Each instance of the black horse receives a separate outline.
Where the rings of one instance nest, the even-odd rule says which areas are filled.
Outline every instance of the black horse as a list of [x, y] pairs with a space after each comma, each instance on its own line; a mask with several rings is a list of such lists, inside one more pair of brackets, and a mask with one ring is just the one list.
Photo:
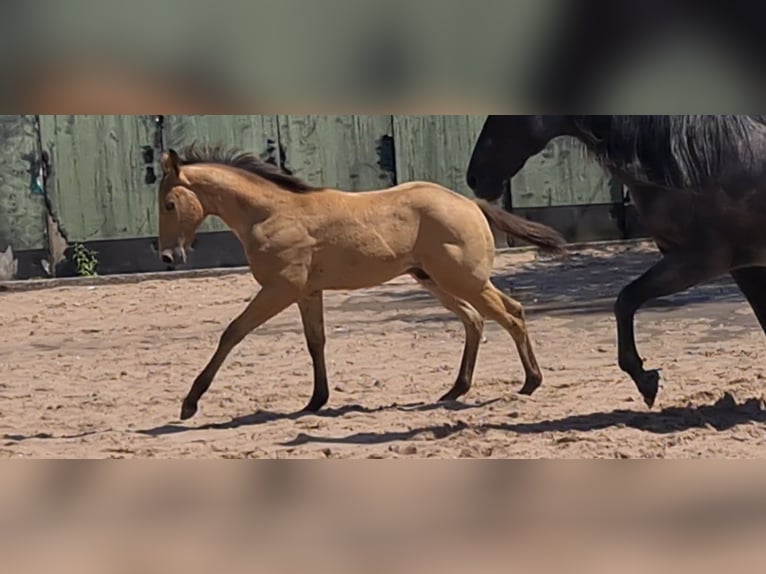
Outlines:
[[542, 150], [550, 140], [559, 136], [571, 136], [581, 141], [597, 161], [627, 186], [642, 222], [655, 241], [663, 257], [659, 262], [620, 292], [614, 308], [617, 325], [619, 367], [631, 376], [648, 406], [653, 406], [658, 391], [659, 371], [646, 371], [634, 343], [634, 313], [648, 300], [680, 292], [700, 283], [730, 273], [749, 302], [761, 326], [766, 332], [766, 116], [489, 116], [476, 143], [467, 172], [467, 181], [478, 197], [493, 201], [501, 196], [504, 183], [522, 169], [528, 159]]

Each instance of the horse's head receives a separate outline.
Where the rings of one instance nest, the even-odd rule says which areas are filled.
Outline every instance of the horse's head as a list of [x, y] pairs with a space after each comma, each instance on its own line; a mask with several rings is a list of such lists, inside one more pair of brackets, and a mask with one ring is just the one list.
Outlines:
[[161, 165], [163, 173], [159, 189], [159, 227], [158, 246], [161, 259], [166, 264], [173, 265], [186, 262], [186, 254], [194, 239], [198, 228], [205, 217], [204, 209], [196, 193], [192, 190], [188, 178], [184, 177], [180, 159], [177, 153], [172, 149], [163, 153], [161, 159]]
[[467, 172], [467, 184], [479, 198], [494, 201], [501, 196], [504, 182], [516, 175], [524, 166], [529, 158], [541, 151], [551, 139], [567, 133], [569, 122], [565, 116], [491, 115], [487, 119], [475, 145]]

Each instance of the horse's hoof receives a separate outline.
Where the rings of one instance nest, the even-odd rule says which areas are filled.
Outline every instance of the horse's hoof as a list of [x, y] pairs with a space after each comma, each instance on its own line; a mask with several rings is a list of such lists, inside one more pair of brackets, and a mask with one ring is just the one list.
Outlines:
[[644, 371], [636, 381], [637, 386], [642, 396], [647, 407], [651, 409], [653, 407], [659, 388], [660, 375], [658, 370]]
[[189, 419], [193, 417], [197, 412], [198, 408], [196, 404], [191, 404], [183, 403], [180, 416], [181, 420], [184, 421]]
[[537, 380], [527, 380], [519, 392], [519, 394], [523, 395], [530, 396], [538, 389], [542, 382], [542, 378]]
[[454, 389], [454, 388], [439, 398], [438, 402], [452, 402], [457, 400], [467, 391], [460, 389]]
[[439, 398], [438, 402], [450, 402], [455, 401], [467, 393], [470, 389], [470, 383], [463, 380], [458, 379], [450, 390]]
[[327, 399], [316, 400], [312, 399], [300, 412], [306, 414], [316, 413], [327, 403]]

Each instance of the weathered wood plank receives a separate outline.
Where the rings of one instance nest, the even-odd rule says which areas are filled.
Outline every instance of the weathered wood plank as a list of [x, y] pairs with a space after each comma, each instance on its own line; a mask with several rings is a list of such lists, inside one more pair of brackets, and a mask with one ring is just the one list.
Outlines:
[[403, 182], [415, 180], [423, 180], [436, 182], [464, 195], [473, 196], [465, 181], [465, 173], [473, 147], [485, 120], [485, 116], [469, 115], [410, 115], [393, 117], [398, 182]]
[[[202, 145], [221, 145], [227, 148], [238, 148], [244, 151], [252, 151], [264, 157], [270, 155], [279, 160], [277, 117], [268, 115], [167, 115], [164, 122], [164, 141], [167, 148], [174, 147], [180, 152], [185, 146], [195, 143]], [[225, 224], [217, 218], [210, 218], [201, 228], [199, 232], [228, 230]]]
[[164, 141], [166, 147], [182, 148], [195, 142], [204, 145], [222, 145], [228, 148], [235, 147], [265, 156], [269, 148], [269, 141], [276, 143], [278, 137], [276, 116], [267, 115], [167, 115], [164, 121]]
[[44, 227], [45, 223], [45, 207], [43, 196], [33, 191], [34, 175], [30, 172], [37, 154], [37, 140], [34, 115], [0, 115], [0, 250], [5, 250], [9, 244], [15, 251], [30, 249], [41, 249], [45, 247]]
[[561, 137], [554, 140], [539, 154], [531, 158], [524, 167], [511, 182], [512, 199], [514, 208], [593, 204], [610, 202], [612, 181], [608, 174], [593, 160], [587, 156], [583, 145], [572, 138]]
[[43, 147], [50, 152], [52, 167], [49, 194], [56, 216], [70, 241], [147, 236], [156, 234], [157, 183], [146, 183], [146, 167], [142, 154], [142, 146], [154, 144], [152, 116], [114, 115], [44, 115], [39, 117]]
[[391, 116], [383, 115], [279, 115], [279, 134], [287, 165], [295, 174], [314, 184], [351, 191], [358, 191], [388, 187], [394, 183], [394, 174], [389, 166], [385, 165], [386, 143], [393, 136]]

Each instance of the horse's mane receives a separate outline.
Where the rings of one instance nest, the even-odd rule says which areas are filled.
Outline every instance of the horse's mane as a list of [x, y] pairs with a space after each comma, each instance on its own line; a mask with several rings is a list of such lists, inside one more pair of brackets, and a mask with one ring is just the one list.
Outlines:
[[189, 165], [207, 163], [219, 164], [241, 169], [271, 182], [291, 192], [302, 193], [320, 190], [292, 174], [283, 166], [279, 166], [269, 161], [264, 160], [254, 153], [242, 151], [234, 148], [226, 149], [221, 146], [199, 146], [192, 144], [183, 150], [180, 158], [183, 165]]
[[766, 135], [766, 115], [614, 115], [610, 116], [572, 116], [576, 131], [589, 150], [605, 167], [617, 170], [637, 181], [676, 188], [698, 188], [712, 185], [727, 173], [744, 168], [753, 168], [756, 162], [763, 161], [759, 152]]

